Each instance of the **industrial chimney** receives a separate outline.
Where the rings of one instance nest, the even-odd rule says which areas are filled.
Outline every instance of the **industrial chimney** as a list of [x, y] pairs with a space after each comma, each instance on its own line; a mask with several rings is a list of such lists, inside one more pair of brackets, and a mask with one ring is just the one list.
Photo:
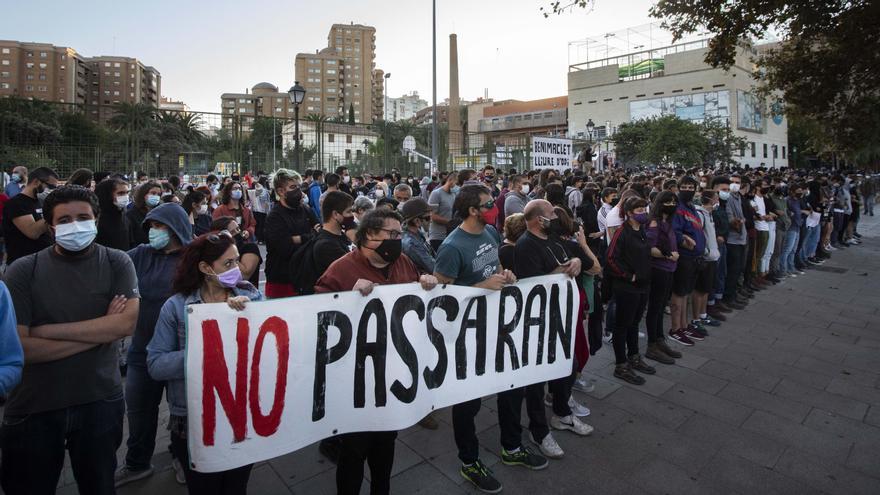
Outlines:
[[457, 47], [457, 35], [453, 33], [450, 37], [450, 72], [448, 120], [448, 128], [449, 134], [448, 139], [449, 153], [454, 156], [461, 153], [463, 147], [464, 139], [462, 132], [461, 120], [459, 108], [460, 104]]

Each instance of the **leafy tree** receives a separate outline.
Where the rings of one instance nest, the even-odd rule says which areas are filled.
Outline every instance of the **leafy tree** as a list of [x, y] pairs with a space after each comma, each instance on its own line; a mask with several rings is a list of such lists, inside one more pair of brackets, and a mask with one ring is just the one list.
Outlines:
[[740, 154], [740, 151], [745, 149], [746, 143], [746, 139], [735, 135], [730, 126], [717, 120], [706, 119], [701, 126], [701, 132], [706, 141], [706, 148], [704, 154], [703, 163], [710, 166], [720, 165], [727, 166], [736, 164], [734, 156]]
[[664, 166], [677, 165], [689, 167], [703, 162], [708, 146], [708, 140], [704, 135], [700, 125], [671, 116], [646, 119], [620, 125], [615, 135], [615, 148], [624, 163], [645, 165], [650, 164]]

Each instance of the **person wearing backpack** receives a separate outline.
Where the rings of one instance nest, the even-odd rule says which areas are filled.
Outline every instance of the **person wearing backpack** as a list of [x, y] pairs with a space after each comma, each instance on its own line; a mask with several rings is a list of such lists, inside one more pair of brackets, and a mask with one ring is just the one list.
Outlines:
[[[314, 285], [332, 263], [351, 251], [352, 244], [344, 232], [354, 227], [354, 215], [352, 211], [353, 201], [352, 197], [340, 191], [332, 191], [326, 194], [322, 206], [322, 227], [310, 245], [303, 249], [302, 263], [296, 265], [299, 269], [299, 274], [292, 269], [292, 279], [301, 294], [314, 294]], [[292, 260], [298, 259], [295, 255]], [[293, 261], [291, 267], [295, 267]]]

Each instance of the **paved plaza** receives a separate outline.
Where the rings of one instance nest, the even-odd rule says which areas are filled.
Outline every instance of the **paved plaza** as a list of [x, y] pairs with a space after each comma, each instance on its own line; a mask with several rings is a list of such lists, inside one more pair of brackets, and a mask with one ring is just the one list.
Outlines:
[[[564, 493], [682, 494], [731, 493], [838, 493], [847, 495], [880, 493], [880, 295], [880, 221], [867, 217], [860, 226], [865, 244], [834, 253], [833, 261], [758, 294], [749, 306], [684, 354], [675, 366], [658, 365], [658, 371], [643, 387], [631, 386], [613, 378], [613, 355], [606, 344], [586, 366], [597, 387], [594, 393], [574, 395], [593, 410], [586, 421], [597, 429], [590, 437], [580, 438], [566, 431], [553, 434], [567, 455], [539, 473], [501, 465], [495, 398], [487, 398], [477, 420], [483, 460], [492, 468], [508, 494]], [[393, 493], [455, 494], [475, 492], [459, 475], [449, 409], [439, 412], [440, 429], [432, 432], [416, 426], [399, 433], [392, 485]], [[335, 494], [335, 468], [312, 446], [254, 467], [249, 492], [253, 494]], [[185, 494], [185, 487], [175, 483], [167, 449], [166, 410], [154, 460], [157, 473], [149, 479], [132, 483], [119, 490], [120, 495]], [[63, 474], [61, 494], [76, 494], [69, 466]]]

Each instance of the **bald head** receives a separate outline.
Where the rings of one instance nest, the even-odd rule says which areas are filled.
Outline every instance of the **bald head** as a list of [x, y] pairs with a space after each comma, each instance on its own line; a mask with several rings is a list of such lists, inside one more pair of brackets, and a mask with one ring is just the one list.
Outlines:
[[542, 216], [548, 218], [552, 218], [553, 212], [553, 207], [550, 202], [540, 199], [529, 201], [524, 209], [525, 220], [529, 222]]

